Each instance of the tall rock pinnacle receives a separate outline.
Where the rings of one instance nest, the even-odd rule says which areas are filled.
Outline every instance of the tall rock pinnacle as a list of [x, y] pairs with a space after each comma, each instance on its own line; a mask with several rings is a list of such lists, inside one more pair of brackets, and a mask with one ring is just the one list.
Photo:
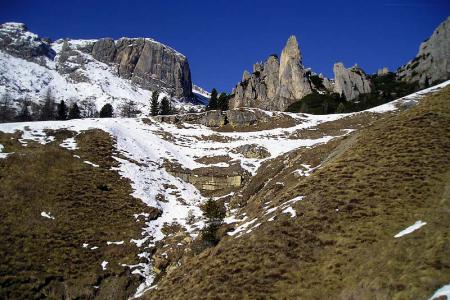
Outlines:
[[253, 73], [244, 72], [242, 80], [233, 91], [234, 96], [230, 101], [230, 108], [245, 107], [256, 107], [269, 110], [278, 110], [283, 111], [291, 104], [299, 100], [304, 96], [312, 92], [311, 84], [307, 74], [309, 73], [303, 68], [301, 54], [296, 37], [292, 35], [288, 40], [282, 52], [280, 61], [276, 55], [272, 55], [263, 63], [254, 64]]
[[[282, 52], [280, 61], [279, 82], [280, 84], [279, 89], [279, 95], [281, 98], [282, 103], [281, 108], [285, 108], [292, 103], [291, 99], [299, 100], [312, 91], [310, 83], [302, 64], [302, 59], [296, 36], [291, 36], [288, 40], [285, 47]], [[283, 100], [284, 97], [287, 100]]]

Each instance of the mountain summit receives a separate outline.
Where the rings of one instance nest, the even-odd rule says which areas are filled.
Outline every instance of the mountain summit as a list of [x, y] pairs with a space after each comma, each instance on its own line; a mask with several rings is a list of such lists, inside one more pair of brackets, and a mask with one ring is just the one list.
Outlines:
[[147, 111], [151, 92], [158, 91], [171, 98], [175, 104], [188, 100], [195, 102], [197, 98], [192, 91], [191, 74], [187, 58], [172, 48], [149, 38], [123, 38], [116, 40], [105, 38], [97, 40], [84, 40], [62, 39], [52, 42], [28, 31], [27, 25], [20, 23], [5, 23], [0, 26], [0, 94], [8, 94], [16, 103], [17, 110], [25, 100], [38, 105], [49, 91], [56, 101], [64, 100], [70, 103], [81, 102], [83, 107], [96, 107], [97, 111], [106, 103], [110, 103], [116, 108], [129, 101], [135, 101], [139, 110]]

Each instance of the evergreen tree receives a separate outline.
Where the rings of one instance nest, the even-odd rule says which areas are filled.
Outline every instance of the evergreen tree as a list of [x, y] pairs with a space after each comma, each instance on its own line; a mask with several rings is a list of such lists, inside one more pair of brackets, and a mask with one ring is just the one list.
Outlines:
[[41, 109], [40, 119], [44, 121], [47, 120], [54, 120], [55, 118], [55, 102], [50, 89], [48, 89], [44, 98], [44, 104]]
[[76, 102], [70, 107], [68, 115], [68, 119], [77, 119], [81, 118], [81, 113], [79, 108]]
[[344, 113], [345, 111], [345, 105], [341, 102], [338, 106], [336, 110], [336, 113]]
[[214, 87], [211, 92], [211, 96], [209, 101], [208, 108], [210, 110], [216, 110], [218, 107], [218, 101], [217, 96], [218, 94], [216, 89]]
[[218, 105], [217, 104], [219, 110], [225, 111], [229, 109], [228, 107], [229, 105], [228, 100], [229, 102], [229, 96], [225, 93], [222, 92], [219, 96], [217, 101]]
[[129, 100], [125, 102], [120, 106], [120, 115], [123, 117], [131, 118], [135, 118], [141, 112], [137, 107], [137, 103], [131, 100]]
[[61, 100], [61, 101], [57, 106], [57, 119], [60, 120], [66, 120], [67, 118], [67, 113], [68, 109], [64, 101], [65, 100]]
[[113, 115], [113, 108], [111, 104], [107, 103], [102, 108], [100, 112], [100, 118], [111, 118]]
[[158, 100], [159, 96], [159, 92], [158, 91], [154, 91], [152, 94], [151, 103], [151, 115], [154, 116], [158, 115], [159, 113], [159, 104]]
[[202, 230], [202, 234], [201, 236], [203, 241], [207, 247], [211, 247], [216, 245], [220, 239], [217, 235], [217, 231], [223, 223], [224, 218], [226, 213], [225, 208], [222, 202], [215, 201], [210, 198], [202, 207], [204, 217], [206, 218], [205, 222], [205, 226]]
[[167, 115], [171, 114], [171, 107], [169, 99], [166, 97], [164, 97], [161, 101], [161, 115]]
[[4, 93], [1, 99], [0, 106], [0, 122], [7, 122], [13, 120], [15, 113], [15, 111], [12, 105], [12, 100], [11, 96], [7, 93]]
[[27, 102], [23, 102], [23, 105], [20, 112], [16, 117], [17, 121], [22, 122], [32, 121], [32, 117], [29, 111]]

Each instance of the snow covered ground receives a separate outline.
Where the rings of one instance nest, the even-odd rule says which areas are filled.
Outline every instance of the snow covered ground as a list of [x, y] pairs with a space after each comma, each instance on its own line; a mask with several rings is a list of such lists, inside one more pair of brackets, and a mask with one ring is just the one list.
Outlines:
[[[168, 173], [162, 166], [165, 159], [181, 164], [183, 168], [192, 169], [211, 165], [196, 162], [199, 157], [229, 155], [232, 159], [240, 162], [241, 166], [252, 174], [256, 174], [262, 162], [276, 157], [300, 147], [309, 147], [329, 141], [337, 136], [325, 136], [315, 139], [292, 138], [291, 133], [302, 129], [311, 128], [323, 123], [337, 120], [351, 114], [317, 115], [289, 114], [301, 121], [297, 126], [252, 132], [217, 132], [201, 125], [185, 124], [181, 126], [153, 121], [149, 123], [141, 119], [121, 118], [89, 119], [20, 123], [10, 123], [0, 124], [0, 131], [10, 133], [20, 130], [23, 134], [20, 140], [23, 146], [27, 146], [31, 139], [43, 144], [53, 141], [53, 137], [47, 137], [43, 129], [66, 129], [78, 132], [94, 128], [103, 130], [115, 138], [117, 151], [125, 158], [114, 157], [119, 162], [118, 173], [131, 180], [134, 196], [150, 206], [159, 208], [163, 213], [157, 220], [147, 222], [140, 238], [133, 240], [139, 247], [145, 244], [153, 245], [165, 237], [162, 230], [163, 226], [174, 223], [179, 224], [195, 237], [195, 229], [204, 226], [202, 221], [192, 224], [187, 224], [188, 214], [200, 218], [201, 212], [199, 206], [205, 199], [194, 186]], [[231, 149], [248, 144], [254, 144], [266, 148], [271, 156], [263, 159], [249, 159], [238, 153], [233, 153]], [[151, 287], [154, 277], [149, 264], [141, 263], [133, 267], [134, 271], [146, 278], [146, 282], [138, 289], [139, 293]], [[422, 95], [436, 89], [436, 87], [420, 92], [370, 110], [372, 112], [381, 113], [395, 109], [399, 102], [418, 98]], [[233, 234], [238, 236], [260, 225], [255, 220], [238, 220], [231, 215], [228, 219], [243, 222]], [[268, 213], [286, 213], [295, 218], [296, 213], [291, 204], [303, 198], [299, 196], [272, 210]], [[76, 139], [66, 139], [60, 146], [72, 151], [77, 151]], [[314, 168], [304, 164], [305, 170], [300, 175], [307, 176]], [[157, 200], [157, 194], [163, 195], [166, 201], [162, 202]], [[143, 248], [140, 256], [149, 257], [148, 253]], [[215, 166], [226, 168], [229, 164], [223, 163]], [[344, 130], [341, 135], [349, 134], [352, 130]], [[98, 168], [95, 162], [84, 161]], [[440, 87], [450, 84], [448, 80], [440, 85]]]
[[[150, 110], [151, 91], [141, 88], [134, 84], [130, 80], [119, 77], [114, 67], [98, 61], [89, 54], [76, 50], [84, 44], [93, 42], [93, 40], [68, 40], [67, 45], [76, 52], [77, 56], [71, 57], [62, 65], [58, 61], [64, 41], [58, 40], [52, 44], [52, 48], [56, 53], [56, 58], [52, 60], [46, 57], [42, 57], [42, 64], [25, 60], [0, 51], [0, 97], [6, 93], [16, 100], [15, 106], [19, 111], [22, 101], [26, 100], [36, 103], [42, 103], [48, 90], [58, 103], [62, 100], [70, 104], [76, 102], [82, 107], [92, 103], [98, 112], [104, 104], [109, 103], [113, 106], [115, 112], [119, 111], [120, 106], [129, 101], [135, 101], [137, 109], [141, 111], [143, 115], [148, 115]], [[163, 91], [159, 97], [160, 101], [164, 96], [171, 99], [173, 107], [184, 111], [199, 110], [204, 106], [191, 104], [171, 97]], [[203, 102], [207, 103], [209, 94], [197, 86], [195, 91]], [[74, 70], [71, 74], [65, 74], [60, 69], [69, 67]]]

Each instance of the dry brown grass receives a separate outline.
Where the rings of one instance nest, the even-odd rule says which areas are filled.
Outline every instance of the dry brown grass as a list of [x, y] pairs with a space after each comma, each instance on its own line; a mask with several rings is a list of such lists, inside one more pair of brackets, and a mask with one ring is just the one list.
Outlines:
[[[133, 214], [143, 212], [154, 212], [139, 200], [130, 196], [132, 190], [128, 182], [123, 180], [116, 172], [109, 170], [114, 163], [111, 158], [113, 147], [113, 142], [110, 136], [102, 131], [93, 130], [85, 132], [77, 137], [79, 149], [74, 152], [61, 148], [57, 144], [74, 133], [66, 131], [47, 132], [56, 136], [56, 142], [45, 145], [30, 142], [28, 147], [22, 147], [17, 141], [20, 135], [15, 135], [0, 133], [0, 143], [5, 145], [6, 152], [16, 152], [0, 162], [0, 202], [2, 207], [0, 211], [0, 299], [79, 298], [90, 298], [107, 299], [114, 295], [118, 298], [125, 298], [134, 291], [138, 280], [119, 264], [134, 264], [138, 262], [136, 246], [128, 241], [133, 238], [139, 238], [143, 223], [135, 220]], [[46, 219], [40, 215], [42, 211], [49, 212], [54, 216], [54, 220]], [[124, 240], [126, 244], [107, 246], [106, 242]], [[99, 264], [104, 260], [109, 262], [108, 269], [104, 272]], [[82, 161], [86, 159], [101, 166], [96, 169]], [[82, 243], [88, 243], [90, 247], [100, 247], [95, 250], [83, 248]], [[73, 154], [81, 155], [81, 159], [75, 158]]]
[[[265, 173], [275, 181], [288, 182], [275, 192], [266, 191], [258, 193], [257, 185], [248, 184], [249, 191], [244, 190], [243, 212], [265, 219], [261, 205], [269, 201], [280, 203], [304, 194], [306, 199], [293, 205], [297, 213], [296, 219], [282, 213], [272, 222], [265, 222], [250, 233], [238, 238], [226, 237], [214, 248], [195, 257], [185, 259], [181, 267], [162, 279], [157, 288], [146, 294], [146, 299], [426, 299], [437, 288], [450, 281], [450, 215], [449, 182], [450, 174], [450, 87], [423, 100], [418, 107], [377, 121], [367, 128], [360, 131], [356, 139], [341, 149], [311, 176], [293, 181], [283, 163], [265, 165]], [[417, 221], [424, 220], [428, 224], [416, 232], [398, 239], [392, 238], [396, 233]], [[290, 153], [289, 164], [295, 165], [303, 162], [303, 153]], [[326, 158], [332, 149], [327, 149], [320, 155], [311, 157], [312, 161]]]

